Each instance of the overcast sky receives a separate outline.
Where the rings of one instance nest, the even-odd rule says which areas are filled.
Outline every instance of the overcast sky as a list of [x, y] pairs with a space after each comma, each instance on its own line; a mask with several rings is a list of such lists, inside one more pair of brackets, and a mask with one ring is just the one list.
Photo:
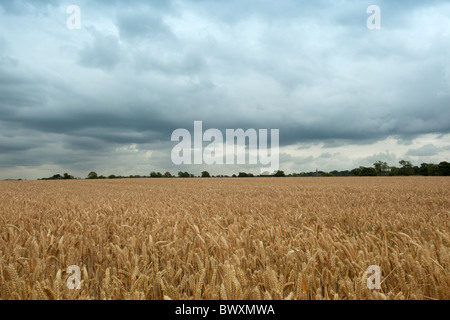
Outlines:
[[[11, 178], [35, 179], [65, 172], [84, 178], [92, 169], [99, 174], [147, 175], [152, 171], [188, 171], [198, 174], [205, 169], [214, 174], [229, 174], [243, 171], [259, 173], [259, 166], [174, 166], [170, 157], [172, 148], [171, 133], [179, 127], [192, 131], [194, 120], [202, 120], [204, 129], [280, 129], [280, 169], [288, 172], [345, 170], [382, 160], [396, 166], [401, 158], [416, 163], [450, 161], [450, 1], [304, 1], [240, 0], [218, 1], [197, 0], [181, 1], [106, 1], [11, 0], [0, 2], [0, 179]], [[381, 7], [381, 30], [368, 30], [366, 22], [370, 15], [366, 11], [371, 4]], [[71, 4], [81, 8], [81, 29], [69, 30], [65, 24], [70, 15], [66, 11]]]

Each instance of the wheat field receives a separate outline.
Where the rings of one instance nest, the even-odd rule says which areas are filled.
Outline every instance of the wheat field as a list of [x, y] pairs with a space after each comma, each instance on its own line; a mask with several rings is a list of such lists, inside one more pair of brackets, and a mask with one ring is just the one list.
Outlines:
[[[386, 177], [382, 178], [304, 178], [202, 179], [151, 179], [0, 182], [0, 299], [277, 299], [450, 299], [449, 249], [450, 179], [443, 177]], [[373, 264], [381, 269], [381, 290], [367, 288], [367, 268]], [[65, 271], [72, 265], [79, 266], [81, 273], [80, 289], [70, 290], [66, 284], [71, 274]]]

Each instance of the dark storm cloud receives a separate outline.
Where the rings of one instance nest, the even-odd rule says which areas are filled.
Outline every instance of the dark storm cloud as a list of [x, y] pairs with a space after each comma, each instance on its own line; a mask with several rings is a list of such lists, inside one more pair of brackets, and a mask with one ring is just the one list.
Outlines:
[[[0, 27], [6, 31], [0, 38], [0, 164], [3, 168], [52, 164], [73, 167], [82, 170], [105, 163], [112, 169], [125, 170], [126, 165], [145, 168], [146, 161], [159, 168], [170, 167], [171, 133], [178, 128], [192, 129], [194, 120], [204, 120], [204, 129], [215, 128], [222, 130], [231, 128], [280, 129], [280, 146], [322, 144], [323, 148], [336, 148], [347, 145], [364, 146], [394, 136], [404, 145], [425, 134], [437, 134], [437, 141], [406, 151], [407, 156], [432, 156], [448, 149], [442, 147], [450, 130], [450, 80], [449, 49], [450, 7], [446, 1], [259, 1], [253, 0], [209, 1], [203, 0], [175, 1], [73, 1], [0, 1]], [[334, 162], [336, 153], [325, 151], [316, 155], [295, 157], [284, 154], [281, 160], [294, 165]], [[80, 5], [82, 30], [65, 29], [66, 7], [72, 4]], [[367, 6], [378, 4], [382, 11], [382, 31], [366, 29]], [[393, 155], [376, 149], [364, 158], [367, 163], [379, 156], [397, 160]]]

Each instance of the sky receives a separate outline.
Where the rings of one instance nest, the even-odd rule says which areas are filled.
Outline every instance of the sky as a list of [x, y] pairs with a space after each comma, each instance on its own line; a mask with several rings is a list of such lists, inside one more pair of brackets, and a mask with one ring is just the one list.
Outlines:
[[[204, 169], [215, 175], [245, 172], [259, 173], [260, 165], [174, 165], [170, 153], [177, 143], [170, 140], [172, 132], [181, 127], [193, 132], [194, 121], [203, 121], [203, 129], [279, 129], [280, 169], [288, 173], [297, 172], [343, 170], [372, 165], [378, 159], [396, 167], [402, 158], [416, 165], [450, 160], [450, 1], [351, 0], [327, 1], [286, 0], [276, 1], [237, 0], [221, 1], [193, 0], [178, 1], [34, 0], [0, 1], [0, 178], [37, 179], [67, 172], [78, 177], [86, 177], [91, 170], [104, 175], [148, 175], [152, 171], [188, 171], [198, 175]], [[372, 5], [380, 6], [381, 29], [369, 29], [367, 8]], [[80, 29], [67, 28], [72, 16], [66, 11], [72, 4], [80, 7]]]

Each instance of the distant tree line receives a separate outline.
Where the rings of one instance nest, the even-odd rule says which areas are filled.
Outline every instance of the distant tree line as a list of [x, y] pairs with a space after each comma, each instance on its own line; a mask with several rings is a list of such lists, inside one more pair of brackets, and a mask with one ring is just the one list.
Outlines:
[[68, 174], [69, 173], [64, 173], [63, 175], [57, 174], [53, 175], [52, 177], [39, 179], [40, 180], [70, 180], [77, 179], [73, 176]]
[[361, 167], [351, 170], [351, 173], [355, 176], [450, 176], [450, 163], [445, 161], [438, 164], [424, 163], [419, 166], [415, 166], [409, 161], [402, 160], [399, 161], [400, 167], [392, 167], [388, 166], [386, 162], [378, 161], [374, 163], [373, 167]]
[[[372, 167], [367, 167], [361, 166], [351, 170], [323, 172], [324, 171], [308, 172], [286, 174], [281, 169], [272, 174], [267, 174], [255, 175], [251, 173], [241, 172], [230, 177], [235, 178], [268, 177], [303, 177], [350, 176], [450, 176], [450, 163], [445, 161], [438, 163], [440, 164], [423, 163], [419, 166], [415, 166], [409, 161], [399, 160], [400, 167], [389, 166], [386, 162], [380, 161], [375, 162]], [[196, 176], [192, 173], [179, 171], [176, 176], [168, 172], [163, 173], [159, 172], [151, 172], [149, 176], [132, 175], [128, 176], [122, 176], [110, 175], [106, 177], [102, 175], [99, 176], [96, 172], [92, 171], [87, 175], [86, 179], [106, 179], [149, 178], [194, 178], [198, 177], [205, 178], [228, 178], [231, 176], [225, 175], [212, 175], [207, 171], [203, 171], [200, 176]], [[65, 180], [78, 179], [73, 176], [65, 172], [63, 175], [57, 174], [51, 177], [38, 180]]]
[[399, 161], [400, 167], [390, 166], [386, 162], [380, 161], [375, 162], [372, 167], [366, 167], [362, 166], [350, 170], [338, 171], [336, 170], [328, 172], [319, 171], [313, 172], [292, 173], [286, 176], [299, 177], [331, 176], [410, 176], [450, 176], [450, 163], [444, 161], [438, 164], [424, 163], [419, 166], [415, 166], [409, 161], [402, 160]]

